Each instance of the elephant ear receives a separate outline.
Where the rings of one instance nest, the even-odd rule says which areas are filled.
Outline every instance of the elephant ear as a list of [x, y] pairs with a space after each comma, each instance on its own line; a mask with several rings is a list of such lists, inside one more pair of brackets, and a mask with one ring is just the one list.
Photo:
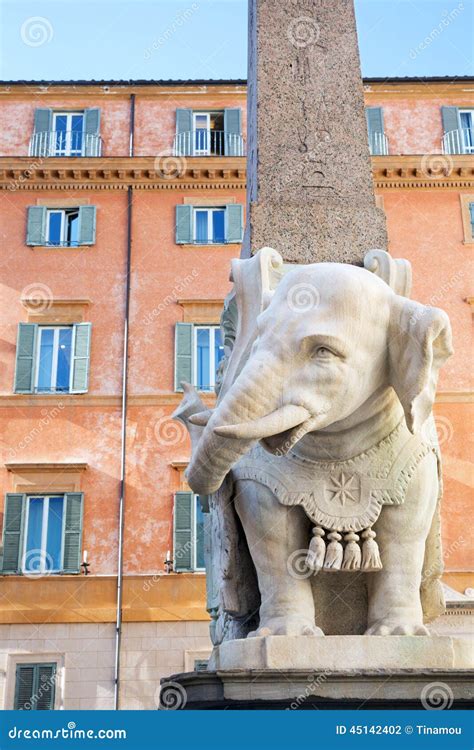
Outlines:
[[390, 381], [404, 409], [407, 426], [413, 434], [419, 431], [431, 412], [435, 395], [439, 369], [453, 352], [451, 328], [448, 316], [440, 309], [426, 306], [395, 294], [392, 305], [389, 335], [389, 372]]
[[251, 349], [257, 337], [257, 317], [267, 307], [280, 280], [285, 272], [282, 258], [276, 250], [266, 247], [260, 250], [250, 259], [234, 259], [232, 263], [230, 279], [233, 283], [233, 289], [226, 299], [220, 327], [223, 335], [225, 359], [219, 381], [218, 393], [221, 400], [240, 373], [249, 357]]

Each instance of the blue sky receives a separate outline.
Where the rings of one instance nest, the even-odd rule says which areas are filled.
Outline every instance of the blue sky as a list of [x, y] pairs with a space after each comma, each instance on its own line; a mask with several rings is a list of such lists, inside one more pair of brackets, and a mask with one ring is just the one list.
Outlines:
[[[247, 0], [85, 0], [0, 0], [1, 29], [0, 79], [13, 79], [216, 78], [246, 78], [246, 44]], [[355, 0], [363, 76], [470, 75], [474, 73], [473, 56], [474, 0]]]

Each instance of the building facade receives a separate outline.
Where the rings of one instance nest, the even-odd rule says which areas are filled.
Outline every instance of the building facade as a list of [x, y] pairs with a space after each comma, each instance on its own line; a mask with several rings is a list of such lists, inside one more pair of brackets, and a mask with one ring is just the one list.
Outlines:
[[[191, 451], [184, 428], [169, 417], [181, 399], [181, 381], [193, 382], [212, 406], [216, 371], [223, 351], [218, 324], [224, 298], [229, 290], [229, 260], [239, 256], [245, 217], [246, 89], [244, 81], [2, 83], [0, 157], [2, 270], [0, 419], [2, 423], [0, 470], [3, 543], [0, 585], [0, 701], [4, 708], [156, 708], [160, 677], [202, 667], [210, 652], [205, 596], [203, 513], [183, 475]], [[474, 92], [472, 79], [376, 80], [365, 80], [368, 131], [377, 199], [387, 215], [390, 254], [411, 260], [414, 277], [413, 298], [444, 308], [452, 320], [456, 353], [442, 372], [435, 412], [444, 461], [445, 496], [443, 506], [444, 580], [454, 604], [434, 627], [440, 631], [463, 632], [473, 584], [467, 523], [472, 475], [468, 445], [472, 389], [469, 355], [474, 291], [468, 269], [474, 245]]]

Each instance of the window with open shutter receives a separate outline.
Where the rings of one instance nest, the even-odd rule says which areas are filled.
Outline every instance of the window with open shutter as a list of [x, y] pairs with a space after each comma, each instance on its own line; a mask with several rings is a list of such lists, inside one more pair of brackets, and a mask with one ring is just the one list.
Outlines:
[[189, 205], [176, 205], [176, 244], [190, 244], [193, 240], [193, 207]]
[[42, 206], [31, 206], [28, 208], [27, 221], [27, 225], [26, 244], [29, 246], [41, 246], [46, 244], [47, 240], [46, 223], [47, 225], [47, 208]]
[[101, 145], [99, 136], [100, 132], [100, 108], [89, 108], [84, 111], [84, 139], [83, 150], [84, 156], [91, 156], [93, 157], [101, 155]]
[[95, 243], [96, 233], [96, 206], [81, 206], [79, 209], [78, 243], [80, 245], [92, 245]]
[[70, 393], [82, 393], [87, 392], [89, 379], [90, 349], [91, 335], [91, 323], [80, 323], [74, 325], [74, 343], [72, 369], [71, 386]]
[[76, 493], [65, 493], [64, 527], [63, 552], [63, 572], [70, 573], [80, 573], [81, 557], [82, 535], [83, 509], [83, 493], [78, 492]]
[[241, 112], [240, 108], [226, 108], [224, 111], [224, 125], [225, 147], [225, 155], [230, 156], [243, 156], [243, 150], [241, 134]]
[[21, 565], [21, 550], [23, 537], [24, 517], [26, 502], [26, 496], [21, 493], [7, 493], [5, 501], [3, 537], [3, 550], [2, 573], [10, 573], [14, 574], [19, 573]]
[[182, 391], [181, 383], [193, 383], [193, 323], [177, 323], [175, 329], [175, 391]]
[[229, 204], [226, 208], [226, 241], [229, 243], [239, 243], [242, 241], [243, 231], [243, 206], [240, 204]]
[[14, 710], [53, 710], [55, 703], [55, 688], [57, 669], [57, 663], [43, 663], [17, 664], [15, 678], [15, 687]]
[[365, 111], [367, 124], [370, 153], [373, 155], [382, 155], [387, 152], [384, 132], [383, 109], [380, 107], [366, 107]]
[[193, 565], [194, 550], [193, 545], [193, 517], [192, 508], [194, 497], [192, 492], [177, 492], [175, 495], [174, 512], [174, 569], [176, 572], [183, 571], [188, 571], [192, 569]]

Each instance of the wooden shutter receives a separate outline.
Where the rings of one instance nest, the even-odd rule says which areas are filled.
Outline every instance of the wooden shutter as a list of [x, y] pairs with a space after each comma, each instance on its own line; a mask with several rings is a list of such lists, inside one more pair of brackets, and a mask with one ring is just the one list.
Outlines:
[[37, 664], [17, 664], [16, 669], [16, 674], [14, 708], [16, 710], [54, 710], [55, 691], [56, 663], [39, 663]]
[[192, 109], [178, 108], [176, 110], [176, 133], [178, 134], [190, 132], [192, 131], [193, 121], [193, 114]]
[[91, 331], [91, 323], [80, 323], [74, 325], [74, 334], [73, 339], [74, 345], [72, 368], [71, 393], [82, 393], [87, 392], [89, 380], [90, 351]]
[[26, 505], [26, 495], [19, 493], [9, 493], [6, 495], [4, 515], [3, 542], [3, 552], [2, 573], [19, 573], [21, 566], [21, 549], [23, 534], [24, 516]]
[[241, 136], [241, 112], [240, 108], [226, 108], [224, 111], [224, 125], [225, 155], [234, 156], [242, 155], [241, 150], [241, 140], [242, 139], [230, 136]]
[[188, 571], [192, 569], [193, 563], [193, 532], [192, 528], [193, 518], [192, 506], [193, 502], [193, 492], [175, 492], [174, 509], [174, 571]]
[[96, 206], [82, 206], [79, 208], [78, 231], [78, 241], [79, 245], [92, 245], [95, 243], [96, 233]]
[[53, 115], [53, 110], [49, 108], [36, 108], [34, 115], [34, 133], [43, 133], [52, 131]]
[[448, 106], [442, 106], [441, 109], [441, 113], [443, 129], [444, 133], [450, 132], [459, 129], [460, 125], [459, 115], [458, 111], [458, 107]]
[[243, 227], [243, 206], [240, 204], [229, 204], [226, 208], [226, 214], [225, 218], [226, 222], [226, 242], [231, 243], [239, 243], [242, 241]]
[[474, 238], [474, 203], [470, 203], [469, 206], [470, 217], [471, 227], [471, 233], [473, 240]]
[[193, 207], [189, 205], [176, 205], [176, 244], [188, 244], [193, 242]]
[[181, 383], [193, 383], [193, 324], [189, 323], [177, 323], [175, 329], [175, 391], [183, 391]]
[[84, 156], [100, 156], [100, 149], [98, 137], [100, 130], [100, 108], [89, 108], [84, 111], [84, 125], [83, 129], [84, 137], [84, 148], [83, 150]]
[[28, 206], [26, 244], [29, 246], [45, 245], [47, 240], [46, 235], [47, 212], [47, 208], [42, 206]]
[[83, 502], [83, 493], [66, 493], [64, 497], [65, 506], [64, 513], [63, 561], [62, 568], [64, 573], [80, 573], [82, 538]]
[[37, 331], [37, 325], [30, 323], [19, 323], [18, 330], [16, 356], [16, 363], [14, 383], [14, 391], [17, 393], [31, 393], [34, 389], [35, 363]]

